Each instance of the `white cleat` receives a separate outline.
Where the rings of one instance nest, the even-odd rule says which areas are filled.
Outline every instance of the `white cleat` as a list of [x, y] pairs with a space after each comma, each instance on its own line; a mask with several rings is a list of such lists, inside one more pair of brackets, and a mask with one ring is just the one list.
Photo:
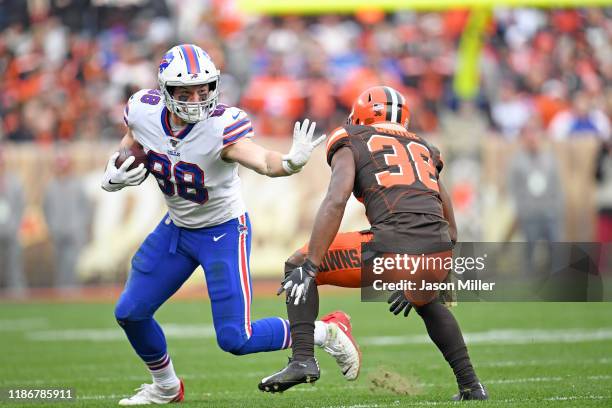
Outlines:
[[325, 316], [320, 320], [327, 323], [327, 338], [322, 347], [327, 352], [335, 359], [340, 368], [343, 375], [347, 380], [352, 381], [358, 378], [361, 365], [361, 352], [351, 333], [352, 329], [350, 322], [350, 317], [345, 313], [341, 311], [336, 311]]
[[137, 393], [131, 397], [122, 399], [119, 401], [119, 405], [124, 406], [159, 404], [165, 404], [179, 402], [183, 401], [184, 397], [184, 386], [181, 379], [179, 388], [176, 390], [166, 390], [154, 384], [142, 384], [140, 388], [136, 389]]

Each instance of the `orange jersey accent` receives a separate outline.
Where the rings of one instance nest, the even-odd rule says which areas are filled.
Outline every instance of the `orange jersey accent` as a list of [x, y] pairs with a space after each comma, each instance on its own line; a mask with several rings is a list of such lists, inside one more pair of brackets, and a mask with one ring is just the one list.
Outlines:
[[328, 155], [331, 147], [337, 142], [344, 138], [348, 138], [349, 136], [344, 127], [339, 127], [335, 129], [331, 132], [331, 133], [326, 144], [326, 151]]
[[[316, 278], [317, 285], [323, 285], [327, 284], [342, 287], [357, 288], [361, 287], [361, 247], [362, 243], [371, 241], [373, 236], [371, 232], [367, 231], [360, 232], [338, 233], [330, 246], [319, 268], [319, 272]], [[298, 251], [305, 255], [309, 252], [307, 243]]]

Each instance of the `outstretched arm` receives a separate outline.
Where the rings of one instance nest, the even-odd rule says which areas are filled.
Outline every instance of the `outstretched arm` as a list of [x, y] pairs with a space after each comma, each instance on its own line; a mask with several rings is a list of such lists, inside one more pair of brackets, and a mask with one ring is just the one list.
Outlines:
[[309, 244], [309, 250], [307, 259], [316, 265], [320, 265], [328, 249], [336, 235], [340, 226], [347, 202], [353, 190], [355, 174], [355, 166], [353, 154], [349, 147], [342, 147], [334, 154], [331, 165], [332, 169], [332, 174], [327, 194], [322, 203], [317, 213]]
[[225, 161], [236, 162], [260, 174], [272, 177], [278, 177], [287, 176], [294, 173], [287, 172], [282, 165], [283, 157], [282, 153], [275, 151], [269, 150], [247, 138], [246, 138], [224, 149], [221, 156]]
[[309, 120], [305, 118], [304, 123], [296, 122], [293, 137], [293, 143], [290, 152], [284, 155], [279, 152], [269, 150], [255, 143], [251, 139], [245, 138], [227, 147], [222, 151], [221, 156], [224, 160], [238, 163], [260, 174], [273, 177], [287, 176], [299, 172], [309, 159], [312, 152], [327, 136], [323, 135], [315, 139], [313, 136], [316, 124], [314, 121], [311, 125]]
[[332, 161], [332, 174], [328, 192], [317, 213], [309, 245], [309, 252], [305, 262], [285, 275], [277, 294], [287, 291], [287, 302], [296, 305], [306, 302], [306, 298], [324, 256], [337, 233], [342, 219], [345, 207], [354, 185], [355, 167], [352, 151], [347, 147], [342, 147], [334, 155]]

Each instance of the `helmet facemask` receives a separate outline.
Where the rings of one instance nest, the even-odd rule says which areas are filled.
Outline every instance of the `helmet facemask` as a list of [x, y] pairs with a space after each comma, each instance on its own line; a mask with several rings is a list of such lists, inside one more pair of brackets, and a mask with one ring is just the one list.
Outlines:
[[208, 118], [214, 111], [218, 102], [219, 95], [218, 88], [219, 79], [217, 77], [210, 81], [203, 84], [209, 83], [209, 91], [206, 100], [197, 102], [180, 101], [174, 98], [171, 93], [174, 87], [186, 87], [202, 85], [202, 84], [181, 84], [173, 85], [160, 83], [160, 87], [162, 91], [167, 108], [185, 122], [190, 123], [196, 123]]

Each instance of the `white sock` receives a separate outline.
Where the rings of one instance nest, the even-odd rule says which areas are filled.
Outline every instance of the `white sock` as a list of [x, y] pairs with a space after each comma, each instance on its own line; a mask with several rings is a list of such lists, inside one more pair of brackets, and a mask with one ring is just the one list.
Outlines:
[[153, 379], [153, 383], [161, 388], [166, 389], [174, 390], [178, 388], [180, 384], [180, 381], [175, 372], [172, 362], [168, 355], [168, 363], [165, 367], [158, 369], [149, 369]]
[[328, 324], [321, 321], [315, 321], [314, 338], [314, 344], [318, 346], [323, 346], [327, 338], [327, 326]]

